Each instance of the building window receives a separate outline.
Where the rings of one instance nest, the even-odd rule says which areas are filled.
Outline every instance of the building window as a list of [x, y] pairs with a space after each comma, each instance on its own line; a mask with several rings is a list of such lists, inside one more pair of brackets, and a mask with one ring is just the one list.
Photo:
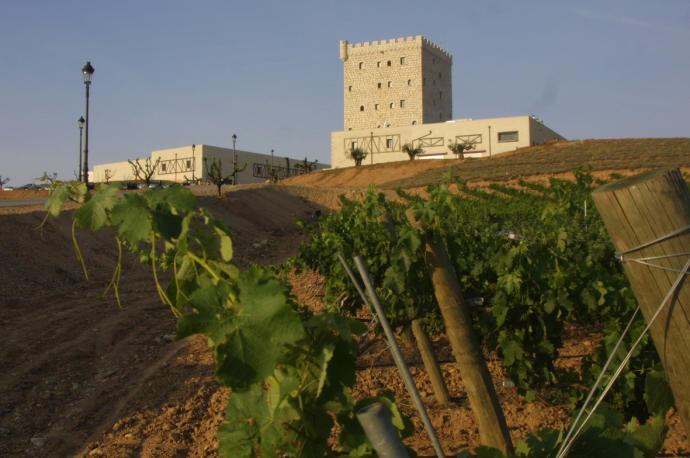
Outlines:
[[442, 91], [439, 91], [439, 99], [442, 100], [442, 93], [443, 95]]
[[439, 79], [442, 79], [442, 74], [443, 73], [439, 72]]
[[356, 141], [352, 141], [351, 144], [351, 150], [353, 150], [357, 148], [358, 147], [358, 143]]
[[191, 167], [191, 160], [187, 160], [186, 163], [186, 169], [191, 169], [192, 165]]
[[394, 104], [392, 101], [389, 105], [390, 109], [393, 109], [394, 108]]
[[388, 81], [387, 85], [388, 85], [389, 88], [392, 87], [392, 81]]
[[379, 110], [380, 106], [379, 104], [375, 104], [375, 110]]
[[167, 166], [167, 164], [166, 163], [162, 163], [161, 166], [161, 170], [162, 172], [166, 172]]
[[387, 65], [389, 68], [392, 64], [392, 63], [389, 59], [389, 61], [387, 61]]
[[498, 135], [498, 141], [501, 142], [515, 142], [519, 140], [519, 138], [518, 131], [507, 131], [505, 132], [499, 132]]
[[426, 79], [427, 78], [423, 77], [423, 86], [427, 85], [426, 84]]
[[400, 60], [400, 64], [403, 65], [406, 63], [406, 59], [405, 57], [401, 57]]
[[351, 92], [352, 90], [352, 86], [350, 86], [352, 85], [348, 86], [348, 91]]
[[403, 108], [404, 108], [406, 104], [405, 100], [400, 100], [400, 107]]
[[380, 81], [377, 85], [378, 89], [381, 89], [382, 88], [382, 84]]
[[388, 149], [392, 149], [393, 147], [393, 139], [391, 138], [387, 138], [386, 141], [386, 148]]
[[363, 69], [363, 62], [359, 62], [359, 69]]
[[412, 80], [410, 79], [409, 78], [407, 82], [408, 86], [412, 86]]
[[377, 63], [377, 67], [379, 67], [380, 69], [381, 65], [381, 61], [378, 61]]
[[360, 106], [360, 111], [364, 111], [364, 106], [362, 106], [364, 105]]

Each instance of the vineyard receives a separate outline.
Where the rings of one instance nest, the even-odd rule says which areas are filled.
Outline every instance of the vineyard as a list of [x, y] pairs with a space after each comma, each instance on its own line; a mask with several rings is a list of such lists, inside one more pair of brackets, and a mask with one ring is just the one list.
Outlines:
[[[478, 445], [478, 435], [472, 424], [451, 425], [455, 410], [469, 408], [448, 349], [445, 328], [425, 262], [423, 247], [431, 240], [442, 241], [472, 316], [472, 325], [502, 400], [518, 455], [551, 456], [563, 439], [558, 430], [568, 419], [568, 411], [582, 401], [637, 304], [590, 195], [602, 182], [587, 171], [577, 170], [573, 180], [552, 180], [546, 184], [527, 181], [473, 188], [451, 171], [445, 170], [440, 182], [417, 192], [380, 193], [372, 190], [338, 198], [338, 211], [329, 212], [302, 199], [301, 229], [274, 222], [266, 240], [237, 244], [252, 231], [247, 223], [238, 236], [183, 187], [119, 196], [115, 187], [104, 187], [90, 195], [77, 185], [58, 188], [46, 208], [58, 220], [46, 220], [45, 232], [59, 231], [70, 244], [73, 232], [86, 247], [80, 252], [86, 274], [96, 261], [96, 278], [108, 289], [109, 304], [118, 303], [128, 314], [128, 301], [145, 289], [140, 280], [146, 274], [154, 286], [152, 292], [168, 307], [169, 324], [158, 325], [148, 338], [170, 343], [167, 356], [154, 349], [162, 363], [145, 380], [149, 387], [160, 387], [157, 377], [179, 386], [171, 391], [206, 398], [200, 410], [184, 412], [184, 407], [160, 399], [160, 407], [184, 425], [168, 424], [165, 434], [135, 427], [147, 417], [146, 409], [134, 414], [124, 405], [116, 418], [93, 411], [109, 435], [84, 437], [82, 444], [97, 440], [81, 452], [89, 455], [172, 454], [146, 439], [146, 430], [154, 437], [176, 436], [179, 444], [202, 444], [174, 452], [205, 457], [216, 447], [213, 436], [228, 393], [193, 368], [185, 382], [164, 376], [165, 367], [180, 375], [185, 365], [212, 367], [218, 380], [232, 390], [225, 419], [218, 430], [218, 451], [224, 455], [365, 456], [372, 451], [353, 414], [364, 405], [378, 400], [386, 405], [407, 445], [422, 455], [433, 454], [405, 394], [398, 389], [379, 327], [369, 323], [371, 318], [336, 256], [362, 255], [386, 311], [412, 361], [415, 374], [450, 454]], [[590, 455], [593, 447], [622, 456], [654, 456], [663, 445], [667, 419], [678, 428], [668, 397], [666, 383], [653, 346], [646, 340], [573, 450], [573, 456]], [[419, 365], [415, 347], [420, 332], [430, 337], [450, 396], [444, 403], [429, 385], [426, 366]], [[556, 417], [525, 430], [531, 404], [544, 411], [558, 405]], [[304, 241], [288, 262], [277, 264], [282, 236]], [[60, 396], [57, 392], [26, 385], [17, 389], [38, 396], [37, 405]], [[104, 231], [111, 243], [107, 252], [89, 249], [89, 238]], [[59, 435], [55, 428], [49, 437], [34, 435], [24, 447], [34, 452]], [[175, 322], [177, 339], [200, 333], [206, 336], [212, 355], [205, 351], [203, 341], [195, 337], [173, 345], [170, 327]], [[592, 343], [568, 362], [562, 358], [567, 345]], [[63, 200], [83, 202], [71, 215], [59, 215]], [[263, 252], [272, 267], [262, 267], [251, 262], [251, 253]], [[118, 372], [99, 371], [93, 376], [105, 382], [119, 377]], [[639, 335], [644, 323], [637, 319], [624, 347]], [[683, 438], [670, 445], [672, 453], [687, 451]], [[517, 412], [505, 401], [509, 398], [523, 400]], [[120, 331], [106, 334], [111, 345], [117, 345]], [[136, 272], [136, 289], [127, 283], [128, 272]], [[251, 218], [256, 225], [271, 224], [256, 213]], [[76, 451], [61, 437], [63, 450]], [[117, 446], [105, 447], [121, 432]], [[70, 275], [74, 283], [81, 282], [74, 270]], [[215, 214], [219, 205], [206, 200]], [[303, 283], [290, 293], [290, 283]], [[374, 365], [383, 362], [383, 368], [377, 374]]]

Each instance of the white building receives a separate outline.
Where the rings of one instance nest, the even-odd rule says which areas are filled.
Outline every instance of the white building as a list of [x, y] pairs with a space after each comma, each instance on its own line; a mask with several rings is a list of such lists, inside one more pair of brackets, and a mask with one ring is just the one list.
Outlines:
[[[236, 177], [238, 185], [265, 181], [271, 177], [271, 170], [279, 179], [300, 174], [302, 171], [297, 165], [304, 162], [305, 158], [290, 158], [283, 156], [275, 156], [207, 145], [199, 144], [153, 151], [149, 158], [132, 159], [143, 167], [156, 167], [151, 181], [168, 181], [172, 182], [199, 181], [203, 182], [208, 180], [208, 170], [215, 161], [221, 164], [222, 174], [228, 178], [228, 182], [232, 183], [235, 164], [237, 169]], [[137, 181], [132, 165], [127, 161], [94, 165], [92, 178], [94, 182], [117, 181]], [[314, 169], [328, 168], [328, 164], [317, 164]]]

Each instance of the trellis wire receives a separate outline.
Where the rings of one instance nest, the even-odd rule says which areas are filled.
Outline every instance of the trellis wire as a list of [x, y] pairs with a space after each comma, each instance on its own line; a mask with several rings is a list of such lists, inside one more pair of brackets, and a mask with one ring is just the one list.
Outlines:
[[[594, 413], [628, 362], [655, 320], [675, 293], [690, 268], [690, 257], [684, 267], [662, 301], [644, 329], [631, 348], [619, 365], [589, 413], [578, 427], [577, 421], [585, 410], [592, 396], [588, 396], [587, 400], [581, 409], [580, 413], [575, 421], [571, 425], [569, 432], [560, 448], [556, 458], [560, 458], [564, 457], [588, 421]], [[690, 225], [684, 228], [668, 235], [659, 238], [653, 241], [621, 253], [619, 259], [623, 260], [623, 254], [633, 252], [676, 236], [690, 229]], [[632, 320], [620, 338], [595, 384], [591, 389], [590, 394], [596, 390], [606, 368], [615, 355], [619, 345], [629, 329]], [[572, 432], [576, 426], [577, 430]]]

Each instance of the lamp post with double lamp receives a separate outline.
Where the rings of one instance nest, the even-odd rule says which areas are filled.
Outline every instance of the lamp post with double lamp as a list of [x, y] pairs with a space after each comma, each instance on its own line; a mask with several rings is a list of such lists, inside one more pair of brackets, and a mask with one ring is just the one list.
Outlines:
[[79, 143], [79, 161], [77, 171], [77, 177], [78, 181], [82, 181], [82, 147], [83, 129], [85, 124], [85, 120], [83, 116], [78, 119], [79, 133], [80, 131], [79, 138], [80, 138]]
[[83, 172], [83, 181], [88, 184], [88, 143], [89, 121], [89, 90], [94, 69], [88, 60], [82, 69], [83, 80], [85, 85], [86, 90], [85, 129], [84, 153]]
[[235, 144], [236, 146], [237, 135], [233, 133], [232, 137], [233, 147], [233, 185], [237, 185], [237, 156], [236, 149]]

